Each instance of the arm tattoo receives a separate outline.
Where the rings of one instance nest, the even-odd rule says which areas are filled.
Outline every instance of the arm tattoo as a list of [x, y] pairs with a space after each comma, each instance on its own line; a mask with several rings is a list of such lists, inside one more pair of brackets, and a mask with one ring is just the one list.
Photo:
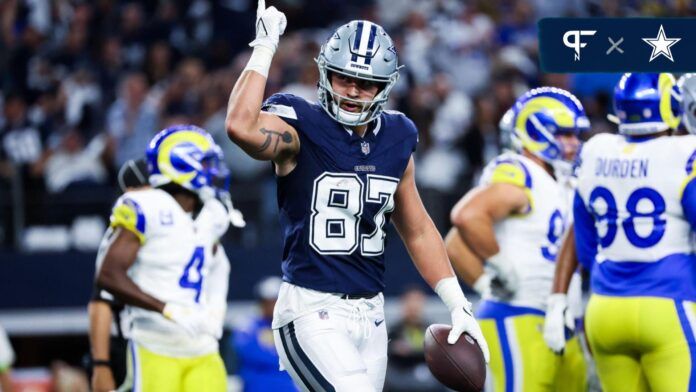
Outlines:
[[[283, 132], [267, 129], [262, 127], [259, 131], [267, 137], [264, 142], [259, 148], [256, 152], [260, 153], [266, 150], [273, 144], [273, 152], [276, 153], [280, 140], [284, 143], [288, 144], [292, 143], [293, 139], [292, 134], [288, 131]], [[273, 142], [274, 136], [275, 138], [275, 142]]]

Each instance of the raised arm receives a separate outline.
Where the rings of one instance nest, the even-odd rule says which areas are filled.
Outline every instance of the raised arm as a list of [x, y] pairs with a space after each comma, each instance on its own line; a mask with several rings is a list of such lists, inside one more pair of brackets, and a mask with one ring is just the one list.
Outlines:
[[477, 341], [487, 362], [489, 358], [488, 346], [477, 323], [473, 317], [471, 305], [464, 295], [455, 276], [448, 258], [443, 240], [425, 209], [418, 193], [415, 182], [415, 167], [413, 159], [411, 158], [395, 193], [395, 209], [392, 219], [416, 267], [424, 279], [435, 291], [449, 309], [452, 319], [452, 329], [447, 339], [450, 344], [454, 344], [462, 333], [467, 332]]
[[256, 39], [249, 44], [254, 48], [250, 59], [245, 69], [237, 81], [229, 97], [226, 121], [226, 130], [230, 139], [244, 150], [247, 154], [256, 159], [263, 160], [271, 160], [279, 164], [283, 164], [291, 160], [299, 150], [299, 141], [296, 130], [276, 115], [261, 111], [269, 68], [280, 37], [284, 31], [286, 23], [285, 16], [274, 7], [265, 8], [265, 0], [259, 0], [257, 12], [256, 33]]

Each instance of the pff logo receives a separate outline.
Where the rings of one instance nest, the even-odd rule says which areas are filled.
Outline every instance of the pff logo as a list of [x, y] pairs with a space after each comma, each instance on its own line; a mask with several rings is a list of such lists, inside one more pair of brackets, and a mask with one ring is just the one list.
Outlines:
[[565, 46], [574, 50], [575, 51], [574, 60], [579, 62], [580, 58], [580, 49], [587, 46], [587, 42], [582, 42], [581, 36], [593, 36], [596, 32], [596, 30], [570, 30], [565, 33], [563, 37], [563, 42]]

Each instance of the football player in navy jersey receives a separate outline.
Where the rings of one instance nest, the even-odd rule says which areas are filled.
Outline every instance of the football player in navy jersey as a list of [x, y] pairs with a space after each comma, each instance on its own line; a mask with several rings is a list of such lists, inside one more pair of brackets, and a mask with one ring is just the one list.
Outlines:
[[256, 39], [249, 44], [254, 48], [248, 64], [231, 93], [226, 122], [228, 136], [253, 158], [273, 161], [278, 185], [277, 195], [284, 241], [282, 267], [284, 280], [274, 312], [273, 328], [282, 368], [287, 369], [300, 389], [316, 391], [378, 391], [383, 387], [387, 358], [387, 330], [384, 322], [383, 301], [386, 225], [392, 219], [422, 277], [432, 286], [451, 312], [453, 327], [447, 342], [454, 343], [464, 331], [469, 333], [478, 343], [488, 361], [488, 348], [450, 265], [442, 239], [422, 204], [415, 184], [412, 154], [419, 139], [413, 122], [401, 113], [382, 110], [398, 77], [399, 66], [392, 40], [381, 27], [368, 21], [353, 21], [338, 28], [323, 46], [316, 60], [320, 74], [317, 104], [292, 95], [276, 94], [262, 102], [269, 68], [286, 23], [285, 14], [261, 0], [257, 10]]

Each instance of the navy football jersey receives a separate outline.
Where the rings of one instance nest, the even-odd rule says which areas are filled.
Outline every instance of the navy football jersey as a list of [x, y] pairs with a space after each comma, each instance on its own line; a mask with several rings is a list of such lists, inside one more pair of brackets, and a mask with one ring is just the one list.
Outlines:
[[399, 112], [383, 112], [369, 127], [365, 135], [361, 137], [329, 116], [320, 105], [289, 94], [275, 94], [265, 102], [262, 110], [277, 115], [296, 129], [300, 140], [300, 151], [296, 157], [297, 165], [290, 174], [276, 178], [281, 227], [284, 237], [282, 269], [284, 280], [296, 285], [324, 292], [359, 294], [382, 292], [384, 286], [384, 258], [386, 226], [394, 209], [394, 195], [401, 177], [417, 144], [417, 131], [412, 121]]

